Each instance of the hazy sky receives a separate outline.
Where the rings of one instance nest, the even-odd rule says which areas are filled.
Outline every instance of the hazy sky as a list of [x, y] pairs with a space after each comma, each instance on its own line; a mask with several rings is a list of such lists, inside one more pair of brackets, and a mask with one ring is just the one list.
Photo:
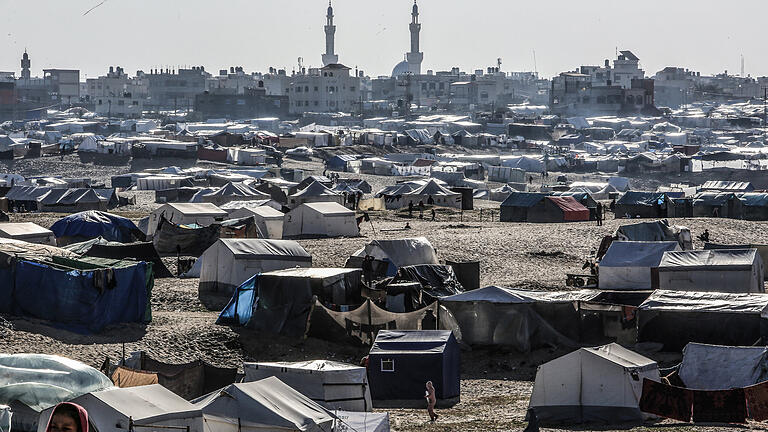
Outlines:
[[[745, 57], [745, 72], [754, 76], [768, 75], [768, 57], [765, 53], [764, 21], [768, 18], [768, 1], [652, 0], [629, 2], [620, 0], [546, 1], [487, 0], [420, 0], [422, 32], [423, 69], [446, 70], [455, 65], [466, 71], [492, 66], [500, 56], [504, 71], [538, 70], [545, 78], [584, 64], [601, 64], [604, 59], [613, 59], [616, 48], [634, 51], [649, 76], [666, 66], [680, 66], [710, 74], [724, 71], [739, 74], [741, 54]], [[295, 69], [298, 57], [303, 57], [305, 66], [318, 66], [324, 49], [325, 0], [108, 0], [84, 16], [84, 13], [103, 0], [0, 0], [0, 26], [3, 40], [0, 46], [0, 70], [19, 73], [21, 53], [27, 48], [32, 59], [32, 75], [42, 75], [42, 68], [80, 68], [82, 79], [104, 74], [110, 65], [121, 65], [128, 73], [155, 68], [201, 65], [213, 73], [224, 67], [242, 65], [246, 71], [265, 71], [271, 66]], [[343, 64], [361, 69], [371, 76], [388, 74], [408, 49], [411, 0], [334, 0], [336, 28], [336, 50]]]

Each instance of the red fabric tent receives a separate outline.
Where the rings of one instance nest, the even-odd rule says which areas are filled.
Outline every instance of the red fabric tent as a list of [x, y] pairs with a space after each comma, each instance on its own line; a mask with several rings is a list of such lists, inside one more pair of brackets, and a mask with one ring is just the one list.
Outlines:
[[590, 217], [589, 209], [577, 201], [572, 197], [569, 196], [559, 197], [548, 196], [545, 198], [549, 200], [563, 211], [565, 221], [588, 221]]

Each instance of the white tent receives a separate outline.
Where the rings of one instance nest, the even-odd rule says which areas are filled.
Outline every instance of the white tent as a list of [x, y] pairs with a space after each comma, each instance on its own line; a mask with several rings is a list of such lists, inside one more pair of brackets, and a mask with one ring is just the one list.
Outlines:
[[659, 266], [659, 289], [666, 290], [739, 293], [764, 293], [764, 272], [762, 259], [756, 249], [719, 249], [717, 250], [700, 250], [665, 252]]
[[57, 245], [55, 236], [53, 232], [38, 225], [31, 222], [21, 222], [17, 223], [0, 223], [0, 238], [4, 238], [24, 241], [32, 243], [54, 246]]
[[686, 388], [698, 390], [724, 390], [751, 386], [768, 380], [768, 348], [764, 346], [751, 347], [712, 345], [691, 342], [687, 344], [683, 351], [683, 358], [678, 373]]
[[[89, 393], [71, 400], [88, 411], [89, 421], [98, 432], [124, 432], [128, 430], [146, 431], [171, 429], [184, 430], [189, 426], [189, 432], [203, 432], [209, 430], [204, 427], [203, 417], [200, 409], [159, 384], [126, 388], [117, 388]], [[46, 427], [54, 406], [40, 413], [37, 432], [46, 432]], [[151, 425], [159, 428], [146, 427]]]
[[359, 412], [343, 411], [337, 410], [332, 413], [337, 416], [337, 431], [374, 432], [390, 432], [389, 414], [385, 412], [383, 413]]
[[161, 215], [167, 220], [175, 224], [196, 224], [200, 226], [207, 226], [219, 221], [223, 221], [227, 216], [227, 212], [223, 210], [211, 203], [167, 203], [152, 212], [149, 217], [149, 223], [146, 236], [150, 237], [154, 234]]
[[204, 413], [208, 430], [219, 432], [281, 431], [323, 432], [332, 430], [334, 419], [333, 415], [320, 405], [290, 387], [273, 376], [256, 382], [238, 383], [230, 385], [194, 401], [195, 405]]
[[680, 251], [678, 242], [650, 242], [614, 241], [599, 264], [599, 288], [607, 290], [652, 290], [651, 275], [651, 269], [658, 267], [665, 251]]
[[232, 294], [235, 288], [255, 274], [269, 271], [300, 267], [304, 268], [311, 267], [311, 256], [298, 242], [286, 240], [247, 239], [219, 239], [200, 256], [201, 264], [199, 286], [201, 291], [213, 291], [228, 295]]
[[327, 202], [332, 202], [342, 204], [345, 197], [341, 194], [333, 191], [317, 181], [313, 181], [308, 186], [288, 197], [289, 207], [294, 208], [304, 203]]
[[254, 217], [256, 221], [256, 226], [258, 227], [261, 238], [278, 239], [282, 238], [285, 214], [267, 205], [263, 205], [258, 207], [246, 207], [235, 210], [229, 214], [229, 218], [233, 219], [237, 219], [249, 217]]
[[543, 423], [563, 423], [570, 424], [588, 422], [602, 422], [611, 424], [643, 421], [643, 416], [639, 409], [643, 378], [660, 381], [657, 363], [617, 344], [612, 344], [591, 348], [583, 348], [539, 366], [536, 376], [529, 406], [533, 408], [539, 420]]
[[313, 360], [315, 361], [259, 363], [244, 363], [245, 382], [257, 381], [273, 376], [314, 401], [331, 410], [338, 409], [352, 411], [372, 411], [372, 405], [366, 368], [338, 362], [323, 360]]
[[411, 238], [388, 240], [374, 240], [369, 243], [363, 248], [355, 252], [352, 256], [362, 258], [369, 254], [376, 260], [392, 263], [386, 272], [390, 276], [397, 272], [397, 269], [404, 266], [424, 264], [440, 264], [435, 249], [427, 239], [423, 237]]
[[304, 236], [311, 237], [334, 237], [347, 236], [352, 237], [360, 235], [354, 212], [335, 202], [317, 202], [303, 204], [295, 208], [285, 216], [283, 234], [284, 238], [300, 237]]

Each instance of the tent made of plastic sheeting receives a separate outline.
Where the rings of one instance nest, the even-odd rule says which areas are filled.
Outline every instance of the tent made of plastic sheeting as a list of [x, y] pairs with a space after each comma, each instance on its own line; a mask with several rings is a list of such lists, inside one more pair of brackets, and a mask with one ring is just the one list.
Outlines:
[[513, 192], [500, 204], [500, 221], [505, 222], [523, 222], [528, 221], [528, 216], [529, 210], [541, 202], [548, 195], [541, 193], [519, 192]]
[[[200, 409], [190, 403], [159, 384], [126, 388], [116, 388], [93, 392], [74, 398], [71, 402], [81, 406], [88, 412], [89, 421], [98, 432], [118, 432], [133, 429], [167, 429], [187, 430], [191, 432], [203, 432], [210, 430], [204, 426], [204, 420]], [[48, 408], [40, 414], [37, 432], [46, 432], [45, 428], [51, 416], [53, 408]]]
[[400, 284], [417, 283], [419, 287], [419, 292], [388, 292], [388, 296], [403, 296], [400, 302], [404, 304], [404, 311], [416, 309], [431, 303], [441, 297], [458, 294], [464, 291], [454, 272], [453, 267], [447, 265], [431, 264], [418, 264], [420, 265], [401, 266], [390, 284]]
[[66, 249], [53, 246], [39, 244], [18, 240], [0, 238], [0, 254], [4, 254], [16, 258], [50, 259], [55, 256], [73, 258], [77, 258], [78, 254], [70, 251]]
[[280, 431], [323, 432], [333, 430], [335, 418], [328, 410], [275, 377], [270, 377], [258, 381], [232, 384], [194, 401], [194, 405], [202, 412], [205, 418], [206, 430], [226, 432], [253, 431]]
[[248, 207], [235, 210], [230, 213], [229, 217], [235, 219], [239, 218], [252, 217], [255, 219], [256, 225], [259, 231], [259, 237], [269, 239], [282, 239], [285, 214], [267, 205], [263, 205], [258, 207]]
[[56, 236], [59, 245], [63, 245], [101, 237], [108, 241], [127, 243], [144, 240], [145, 236], [131, 220], [123, 217], [100, 211], [86, 211], [67, 216], [57, 221], [51, 226], [51, 230]]
[[[383, 330], [378, 333], [369, 353], [368, 373], [375, 406], [380, 401], [419, 401], [422, 405], [425, 391], [424, 386], [425, 381], [432, 381], [435, 389], [435, 395], [438, 400], [456, 400], [460, 395], [460, 353], [458, 343], [450, 330]], [[397, 404], [397, 402], [387, 402], [383, 404]]]
[[766, 340], [762, 328], [768, 328], [768, 294], [741, 294], [710, 292], [674, 291], [657, 290], [638, 307], [638, 342], [655, 342], [661, 344], [665, 351], [680, 351], [688, 342], [728, 345], [752, 345], [761, 340]]
[[637, 217], [666, 217], [667, 208], [669, 200], [666, 194], [653, 192], [628, 191], [616, 202], [615, 209], [615, 214], [619, 217], [627, 217], [627, 215], [632, 218]]
[[639, 408], [643, 379], [660, 381], [658, 366], [656, 362], [614, 343], [591, 348], [583, 348], [539, 366], [537, 372], [529, 406], [535, 413], [540, 422], [544, 424], [564, 424], [597, 423], [615, 424], [624, 423], [642, 423], [644, 418]]
[[316, 237], [359, 237], [359, 230], [354, 211], [347, 208], [336, 202], [315, 202], [300, 205], [289, 212], [285, 217], [283, 232], [283, 238]]
[[507, 346], [524, 353], [536, 348], [555, 345], [573, 347], [579, 336], [578, 331], [579, 313], [574, 304], [580, 301], [590, 301], [598, 296], [600, 292], [589, 290], [559, 292], [529, 291], [491, 286], [441, 298], [439, 303], [449, 310], [459, 327], [462, 342], [470, 345], [491, 346]]
[[380, 413], [358, 412], [334, 410], [333, 413], [338, 419], [337, 426], [338, 422], [347, 427], [349, 431], [370, 432], [390, 432], [390, 426], [389, 413]]
[[748, 387], [768, 380], [768, 347], [710, 345], [697, 343], [688, 343], [683, 350], [683, 356], [678, 373], [686, 388], [697, 390], [724, 390]]
[[510, 157], [504, 157], [501, 162], [501, 166], [519, 169], [528, 172], [540, 173], [546, 170], [544, 163], [541, 159], [527, 156], [514, 156]]
[[307, 321], [316, 297], [328, 303], [341, 304], [360, 304], [361, 269], [327, 268], [300, 268], [273, 271], [256, 274], [238, 287], [227, 305], [220, 314], [217, 323], [224, 324], [238, 324], [273, 333], [303, 338], [307, 330]]
[[339, 409], [351, 411], [372, 411], [372, 406], [366, 368], [360, 366], [325, 360], [315, 360], [313, 361], [260, 363], [244, 363], [243, 367], [245, 375], [244, 382], [258, 381], [262, 379], [274, 376], [297, 391], [328, 409], [334, 410]]
[[16, 240], [45, 245], [56, 246], [56, 238], [53, 232], [34, 223], [30, 222], [18, 222], [14, 223], [0, 223], [0, 238]]
[[680, 251], [679, 243], [672, 241], [654, 241], [648, 242], [626, 241], [613, 241], [599, 264], [599, 287], [604, 290], [652, 290], [652, 278], [651, 273], [653, 269], [658, 267], [666, 251]]
[[146, 323], [151, 321], [151, 291], [154, 284], [154, 276], [151, 263], [86, 257], [74, 259], [53, 256], [50, 261], [41, 260], [15, 259], [10, 265], [0, 269], [0, 297], [8, 300], [0, 304], [0, 312], [50, 321], [53, 325], [72, 331], [86, 334], [99, 332], [108, 325], [122, 323]]
[[622, 241], [677, 241], [683, 250], [688, 250], [692, 249], [692, 240], [690, 232], [687, 227], [677, 226], [670, 226], [668, 220], [660, 220], [658, 221], [637, 223], [633, 224], [621, 225], [614, 234], [615, 238]]
[[423, 237], [389, 240], [374, 240], [369, 243], [363, 248], [355, 252], [348, 261], [347, 265], [356, 267], [360, 266], [365, 256], [372, 256], [374, 260], [383, 262], [386, 266], [384, 273], [387, 276], [394, 276], [399, 268], [404, 266], [424, 264], [439, 264], [438, 258], [435, 250], [431, 243]]
[[140, 177], [136, 179], [137, 190], [158, 190], [175, 189], [187, 186], [193, 186], [193, 182], [194, 178], [190, 176], [164, 174], [162, 175], [158, 174], [153, 176]]
[[155, 278], [164, 278], [173, 276], [158, 254], [152, 242], [140, 242], [128, 243], [110, 242], [101, 237], [83, 242], [70, 244], [64, 248], [79, 255], [91, 257], [118, 259], [133, 259], [137, 261], [152, 262], [152, 268]]
[[230, 182], [217, 190], [206, 193], [201, 192], [197, 194], [192, 198], [192, 202], [203, 202], [212, 203], [216, 205], [221, 205], [233, 201], [263, 200], [270, 199], [269, 195], [256, 189], [252, 188], [244, 183], [234, 183]]
[[344, 197], [342, 194], [335, 192], [317, 181], [312, 181], [308, 186], [289, 196], [288, 197], [288, 203], [289, 207], [294, 208], [306, 203], [330, 202], [334, 203], [343, 204]]
[[427, 204], [444, 207], [461, 208], [462, 200], [462, 194], [454, 192], [439, 184], [434, 180], [431, 179], [421, 187], [410, 192], [403, 194], [403, 203], [409, 202], [413, 202], [415, 207], [420, 202]]
[[149, 224], [147, 232], [147, 237], [151, 237], [155, 232], [162, 216], [168, 221], [178, 225], [185, 225], [194, 224], [200, 226], [208, 226], [227, 217], [227, 212], [223, 210], [211, 203], [169, 203], [161, 206], [150, 214]]
[[756, 221], [763, 221], [768, 220], [768, 193], [743, 193], [738, 195], [738, 197], [742, 205], [742, 215], [745, 220]]
[[763, 268], [764, 276], [765, 280], [768, 280], [768, 271], [765, 269], [768, 269], [768, 245], [762, 244], [735, 245], [731, 245], [710, 243], [705, 243], [704, 248], [705, 250], [718, 249], [744, 250], [755, 249], [757, 250], [763, 262]]
[[526, 192], [527, 188], [527, 183], [517, 183], [513, 185], [509, 184], [502, 185], [502, 186], [498, 188], [489, 190], [488, 199], [495, 201], [502, 202], [508, 198], [510, 194], [517, 192]]
[[298, 242], [287, 240], [248, 239], [220, 239], [205, 251], [200, 258], [202, 262], [199, 284], [200, 292], [214, 292], [231, 296], [236, 288], [256, 274], [271, 271], [299, 267], [304, 268], [311, 267], [312, 257]]
[[658, 266], [659, 276], [659, 289], [668, 290], [710, 292], [749, 293], [764, 293], [764, 271], [762, 258], [756, 249], [737, 249], [733, 250], [717, 249], [709, 250], [673, 251], [665, 252]]
[[197, 227], [186, 225], [179, 225], [169, 222], [162, 215], [154, 233], [152, 241], [157, 252], [162, 256], [167, 256], [179, 254], [182, 255], [199, 257], [212, 245], [219, 239], [221, 232], [221, 224], [214, 224], [203, 227]]

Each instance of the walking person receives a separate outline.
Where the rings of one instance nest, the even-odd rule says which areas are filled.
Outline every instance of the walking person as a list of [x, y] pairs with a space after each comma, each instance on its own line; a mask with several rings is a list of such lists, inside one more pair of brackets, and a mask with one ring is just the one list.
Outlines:
[[602, 203], [597, 202], [596, 212], [596, 216], [597, 226], [602, 226], [603, 211], [603, 207]]
[[434, 411], [436, 403], [435, 389], [433, 385], [432, 381], [426, 381], [426, 389], [425, 398], [427, 402], [427, 408], [431, 423], [437, 420], [438, 416]]

